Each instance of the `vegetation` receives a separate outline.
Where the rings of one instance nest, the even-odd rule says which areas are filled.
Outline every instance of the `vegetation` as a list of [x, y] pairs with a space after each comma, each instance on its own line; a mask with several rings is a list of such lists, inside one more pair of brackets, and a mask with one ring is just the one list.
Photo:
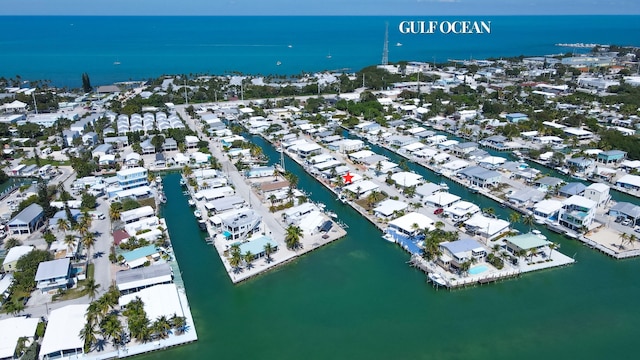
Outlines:
[[289, 225], [286, 230], [285, 239], [286, 247], [292, 250], [296, 250], [301, 247], [300, 239], [304, 236], [302, 229], [298, 226], [294, 225]]

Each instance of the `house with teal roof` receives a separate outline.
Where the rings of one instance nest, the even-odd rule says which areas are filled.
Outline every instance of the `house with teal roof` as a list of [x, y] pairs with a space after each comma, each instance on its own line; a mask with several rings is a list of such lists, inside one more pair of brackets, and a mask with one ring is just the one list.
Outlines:
[[158, 260], [160, 258], [160, 254], [158, 250], [155, 245], [150, 245], [141, 247], [121, 254], [124, 259], [124, 263], [130, 268], [134, 268], [142, 266], [147, 262]]

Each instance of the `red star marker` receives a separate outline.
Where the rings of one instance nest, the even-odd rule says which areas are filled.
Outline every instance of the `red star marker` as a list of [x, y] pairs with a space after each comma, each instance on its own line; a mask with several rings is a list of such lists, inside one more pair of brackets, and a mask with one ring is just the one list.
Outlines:
[[353, 174], [352, 176], [349, 171], [344, 175], [343, 176], [344, 182], [345, 184], [349, 184], [352, 183]]

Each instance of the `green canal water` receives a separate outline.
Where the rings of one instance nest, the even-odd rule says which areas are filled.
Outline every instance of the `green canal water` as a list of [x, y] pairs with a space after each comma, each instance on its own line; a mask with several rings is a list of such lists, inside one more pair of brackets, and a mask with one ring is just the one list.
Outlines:
[[[636, 331], [640, 318], [638, 307], [640, 262], [636, 260], [615, 261], [576, 242], [542, 230], [553, 241], [561, 245], [560, 251], [576, 258], [577, 263], [571, 266], [528, 274], [518, 278], [484, 286], [451, 291], [436, 290], [426, 283], [424, 274], [408, 266], [409, 255], [395, 245], [382, 240], [380, 231], [343, 203], [290, 160], [286, 158], [286, 168], [300, 176], [299, 187], [309, 193], [312, 200], [324, 203], [348, 226], [348, 236], [268, 273], [238, 285], [232, 285], [214, 249], [206, 244], [179, 185], [179, 174], [168, 174], [163, 181], [168, 202], [163, 210], [186, 287], [199, 338], [196, 343], [142, 356], [149, 359], [344, 359], [460, 359], [615, 358], [628, 356], [636, 351]], [[450, 183], [451, 191], [475, 202], [482, 208], [494, 207], [499, 217], [506, 218], [509, 210], [498, 207], [493, 202]], [[260, 145], [273, 162], [278, 161], [278, 153], [261, 138], [253, 137], [252, 141]], [[414, 164], [409, 166], [432, 181], [439, 181], [437, 176]], [[397, 155], [384, 153], [396, 162]]]

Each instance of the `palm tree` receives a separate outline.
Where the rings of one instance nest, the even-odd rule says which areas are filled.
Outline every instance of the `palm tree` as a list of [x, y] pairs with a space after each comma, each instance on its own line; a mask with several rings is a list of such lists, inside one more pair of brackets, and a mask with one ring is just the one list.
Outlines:
[[482, 210], [483, 213], [489, 217], [494, 217], [495, 215], [495, 210], [492, 208], [486, 208]]
[[624, 244], [628, 241], [629, 235], [626, 233], [622, 232], [621, 234], [620, 232], [619, 238], [621, 242], [620, 241], [619, 249], [623, 249], [624, 248]]
[[95, 244], [96, 239], [95, 238], [95, 234], [91, 232], [87, 232], [83, 235], [82, 239], [82, 243], [87, 249], [87, 261], [90, 262], [90, 253], [91, 249]]
[[472, 261], [468, 260], [460, 264], [460, 271], [463, 276], [466, 276], [471, 266], [471, 262]]
[[530, 248], [528, 252], [529, 253], [530, 261], [533, 261], [533, 257], [537, 254], [537, 250], [539, 249], [535, 248]]
[[14, 247], [22, 245], [22, 242], [16, 238], [12, 237], [5, 241], [4, 246], [5, 249], [8, 250]]
[[158, 318], [152, 325], [153, 332], [158, 336], [163, 339], [167, 337], [168, 337], [172, 327], [170, 321], [166, 318], [167, 317], [163, 315], [159, 317]]
[[29, 340], [26, 336], [19, 337], [16, 345], [14, 354], [15, 358], [20, 358], [24, 352], [27, 348], [26, 344]]
[[25, 309], [25, 307], [23, 303], [20, 299], [16, 298], [11, 301], [7, 302], [5, 305], [5, 309], [4, 309], [6, 312], [16, 316], [20, 313]]
[[438, 221], [434, 223], [434, 227], [438, 230], [440, 230], [444, 228], [445, 226], [444, 222], [440, 221]]
[[112, 206], [111, 206], [109, 211], [109, 215], [112, 221], [119, 220], [121, 211], [120, 208]]
[[113, 339], [114, 346], [120, 343], [122, 339], [123, 328], [121, 322], [116, 314], [109, 314], [104, 318], [100, 324], [100, 328], [102, 332], [106, 339], [110, 338]]
[[269, 242], [264, 245], [265, 260], [267, 263], [267, 264], [271, 262], [272, 260], [271, 255], [274, 251], [274, 249], [270, 242]]
[[251, 267], [253, 267], [252, 261], [254, 260], [255, 256], [255, 255], [250, 252], [252, 251], [248, 251], [244, 254], [243, 259], [245, 261], [247, 269], [251, 269]]
[[71, 230], [71, 225], [69, 221], [63, 218], [59, 218], [56, 223], [58, 230], [62, 231], [66, 234], [67, 231]]
[[186, 176], [184, 177], [189, 177], [193, 172], [193, 171], [190, 166], [185, 165], [182, 170], [183, 174]]
[[177, 316], [175, 313], [170, 320], [170, 322], [172, 326], [175, 330], [177, 335], [182, 335], [187, 329], [186, 322], [186, 318], [183, 316]]
[[512, 226], [520, 221], [521, 217], [520, 213], [513, 211], [515, 212], [511, 212], [509, 216], [509, 220]]
[[93, 301], [95, 298], [101, 285], [96, 283], [94, 278], [90, 277], [92, 278], [87, 279], [86, 283], [84, 284], [84, 288], [85, 292], [89, 295], [89, 298]]
[[84, 352], [87, 353], [91, 350], [91, 346], [97, 341], [97, 331], [93, 323], [87, 322], [83, 328], [80, 332], [78, 336], [84, 341]]
[[554, 243], [549, 243], [548, 246], [549, 250], [549, 254], [548, 255], [549, 259], [551, 259], [551, 255], [554, 249], [558, 248], [558, 244]]
[[531, 215], [527, 215], [522, 218], [522, 220], [523, 224], [528, 226], [529, 228], [529, 233], [532, 229], [532, 227], [535, 221], [534, 217]]
[[629, 234], [628, 241], [629, 245], [633, 246], [633, 245], [637, 240], [638, 242], [638, 239], [636, 235], [635, 234], [631, 234], [630, 236]]
[[67, 234], [64, 239], [64, 243], [67, 247], [67, 248], [68, 251], [72, 251], [74, 248], [76, 242], [76, 238], [75, 236], [71, 234]]
[[231, 254], [231, 258], [229, 259], [229, 263], [235, 273], [239, 272], [240, 270], [240, 265], [242, 261], [242, 258], [239, 250], [232, 250]]
[[290, 226], [286, 229], [285, 242], [288, 249], [296, 250], [300, 245], [300, 240], [304, 235], [302, 229], [298, 226], [293, 225], [289, 225]]

